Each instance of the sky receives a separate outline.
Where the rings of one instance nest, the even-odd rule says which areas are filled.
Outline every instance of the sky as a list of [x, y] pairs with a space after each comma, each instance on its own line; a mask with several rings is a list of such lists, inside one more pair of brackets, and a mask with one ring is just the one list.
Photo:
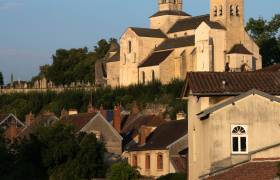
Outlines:
[[[112, 37], [119, 39], [120, 35], [129, 27], [133, 26], [140, 27], [149, 27], [149, 17], [157, 11], [157, 0], [0, 0], [0, 72], [3, 72], [5, 82], [9, 83], [12, 72], [15, 80], [29, 80], [38, 73], [40, 65], [49, 64], [53, 61], [51, 58], [56, 49], [63, 48], [67, 49], [72, 48], [88, 47], [91, 48], [102, 38], [108, 39]], [[245, 0], [245, 21], [250, 17], [256, 18], [261, 16], [266, 19], [270, 19], [275, 13], [280, 13], [280, 0]], [[193, 15], [209, 14], [209, 0], [184, 0], [184, 11]]]

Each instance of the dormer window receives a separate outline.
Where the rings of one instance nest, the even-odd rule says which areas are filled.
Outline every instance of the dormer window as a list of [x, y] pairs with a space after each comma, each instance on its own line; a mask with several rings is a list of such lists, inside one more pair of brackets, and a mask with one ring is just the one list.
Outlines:
[[217, 6], [214, 6], [214, 10], [213, 10], [215, 18], [218, 14]]
[[244, 154], [248, 153], [248, 137], [247, 126], [243, 125], [233, 125], [231, 129], [232, 147], [232, 154]]
[[238, 5], [236, 7], [236, 16], [240, 16], [240, 9]]
[[223, 14], [223, 8], [224, 7], [220, 6], [219, 13], [220, 16], [224, 15]]

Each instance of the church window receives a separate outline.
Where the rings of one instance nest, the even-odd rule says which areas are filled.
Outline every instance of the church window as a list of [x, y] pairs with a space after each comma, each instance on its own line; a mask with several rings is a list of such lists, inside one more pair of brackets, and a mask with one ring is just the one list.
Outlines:
[[162, 170], [163, 168], [163, 154], [159, 153], [157, 156], [157, 168], [158, 170]]
[[130, 40], [128, 43], [128, 52], [131, 53], [132, 51], [132, 42]]
[[137, 167], [138, 165], [137, 159], [137, 155], [135, 153], [132, 157], [132, 167]]
[[230, 5], [230, 15], [233, 16], [234, 14], [234, 10], [233, 5]]
[[156, 71], [152, 70], [152, 81], [155, 81], [155, 72]]
[[240, 16], [240, 10], [238, 4], [236, 7], [236, 16]]
[[123, 65], [125, 65], [127, 60], [126, 54], [124, 54], [124, 60]]
[[150, 169], [150, 154], [146, 154], [145, 163], [145, 169], [148, 170]]
[[145, 84], [145, 72], [142, 72], [142, 83]]
[[224, 7], [220, 6], [219, 13], [220, 16], [224, 15], [223, 14], [223, 8]]
[[214, 16], [216, 17], [218, 14], [217, 6], [214, 6]]
[[232, 153], [235, 154], [246, 154], [248, 151], [248, 141], [247, 126], [238, 125], [236, 126], [232, 126], [231, 134], [232, 140]]

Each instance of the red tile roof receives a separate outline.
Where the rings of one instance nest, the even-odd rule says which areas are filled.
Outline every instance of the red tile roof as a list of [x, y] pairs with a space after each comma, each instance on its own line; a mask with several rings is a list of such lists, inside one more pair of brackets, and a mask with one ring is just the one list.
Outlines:
[[97, 114], [95, 113], [82, 113], [75, 115], [71, 115], [63, 117], [61, 120], [61, 121], [63, 124], [72, 125], [74, 126], [76, 132], [80, 131], [93, 117]]
[[251, 90], [254, 89], [273, 95], [280, 95], [280, 72], [192, 72], [187, 74], [186, 85], [183, 92], [183, 96], [186, 97], [189, 89], [193, 95], [204, 96], [210, 96], [221, 95], [225, 96], [230, 95], [238, 95]]
[[264, 68], [257, 71], [267, 71], [271, 72], [280, 71], [280, 64], [276, 64], [266, 67], [264, 67]]

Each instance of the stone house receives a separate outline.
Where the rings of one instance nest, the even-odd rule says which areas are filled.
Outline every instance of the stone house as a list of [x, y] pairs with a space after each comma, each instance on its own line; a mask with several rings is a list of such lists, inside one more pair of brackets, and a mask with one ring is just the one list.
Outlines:
[[119, 49], [115, 49], [111, 57], [107, 57], [106, 70], [108, 75], [107, 80], [107, 85], [114, 87], [142, 83], [147, 83], [155, 80], [159, 80], [164, 84], [168, 83], [173, 79], [184, 79], [187, 72], [200, 71], [213, 71], [217, 72], [230, 71], [253, 71], [262, 68], [262, 58], [259, 53], [259, 48], [245, 30], [244, 25], [244, 0], [210, 0], [210, 5], [209, 14], [197, 16], [191, 16], [183, 11], [183, 0], [170, 1], [160, 0], [158, 2], [159, 11], [150, 17], [150, 28], [142, 28], [130, 27], [121, 35]]
[[187, 120], [180, 120], [178, 121], [173, 121], [167, 122], [163, 124], [156, 128], [148, 126], [141, 126], [139, 130], [139, 139], [138, 143], [131, 147], [125, 150], [123, 157], [127, 159], [130, 165], [137, 168], [142, 176], [156, 178], [170, 173], [181, 172], [185, 172], [187, 163], [186, 154], [183, 155], [179, 153], [183, 151], [187, 148]]
[[186, 85], [183, 92], [183, 97], [188, 100], [188, 153], [189, 179], [193, 180], [198, 179], [270, 179], [276, 178], [280, 159], [280, 135], [279, 131], [280, 115], [280, 73], [276, 71], [261, 71], [259, 72], [242, 72], [238, 73], [224, 72], [198, 72], [188, 73], [186, 81]]

